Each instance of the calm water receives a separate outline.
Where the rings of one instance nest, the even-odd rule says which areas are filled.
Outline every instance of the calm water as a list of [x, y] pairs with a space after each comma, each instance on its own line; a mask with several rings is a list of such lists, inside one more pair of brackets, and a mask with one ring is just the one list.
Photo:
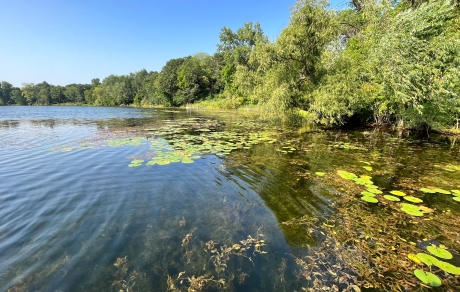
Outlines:
[[[231, 113], [186, 112], [182, 110], [76, 107], [0, 107], [0, 291], [188, 291], [299, 291], [305, 289], [338, 291], [362, 282], [359, 269], [345, 259], [342, 254], [368, 255], [358, 241], [388, 242], [386, 237], [397, 238], [400, 260], [407, 260], [407, 253], [423, 252], [426, 242], [445, 245], [454, 256], [450, 263], [459, 265], [460, 241], [457, 222], [460, 204], [452, 199], [454, 195], [427, 194], [417, 191], [423, 187], [436, 187], [451, 190], [460, 188], [460, 170], [450, 169], [460, 164], [460, 151], [456, 139], [443, 137], [418, 138], [402, 133], [390, 133], [371, 129], [350, 132], [268, 126], [249, 122], [252, 118]], [[169, 163], [147, 166], [146, 162], [160, 155], [164, 148], [185, 135], [200, 137], [230, 131], [242, 139], [250, 133], [268, 133], [271, 141], [261, 139], [222, 153], [204, 151], [194, 155], [193, 163]], [[357, 187], [336, 175], [338, 169], [371, 176], [375, 184], [386, 193], [392, 190], [403, 190], [424, 200], [424, 205], [433, 211], [422, 218], [411, 217], [400, 211], [398, 204], [380, 198], [377, 204], [362, 202]], [[403, 264], [408, 274], [380, 269], [382, 283], [396, 279], [408, 290], [418, 290], [417, 281], [411, 272], [417, 264]], [[377, 230], [376, 222], [366, 223], [367, 218], [380, 218], [382, 224], [390, 224], [386, 233], [365, 229], [371, 225]], [[458, 278], [438, 272], [446, 289], [458, 286]], [[180, 122], [184, 132], [165, 134], [163, 126]], [[364, 235], [351, 243], [340, 238], [347, 232]], [[136, 159], [144, 160], [140, 167], [127, 167]], [[348, 218], [350, 229], [339, 222], [340, 218]], [[226, 144], [228, 136], [216, 138]], [[305, 222], [288, 223], [305, 217]], [[398, 219], [408, 223], [404, 227]]]

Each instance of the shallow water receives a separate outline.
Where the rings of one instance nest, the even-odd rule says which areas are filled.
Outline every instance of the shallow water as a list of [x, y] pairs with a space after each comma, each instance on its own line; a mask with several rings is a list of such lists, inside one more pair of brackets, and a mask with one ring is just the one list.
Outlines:
[[[425, 194], [417, 190], [423, 187], [436, 187], [451, 190], [460, 188], [460, 170], [449, 169], [449, 164], [459, 165], [460, 148], [455, 138], [438, 137], [418, 138], [402, 132], [388, 132], [370, 129], [351, 131], [324, 131], [313, 128], [294, 128], [251, 123], [251, 116], [222, 112], [190, 112], [183, 110], [81, 107], [0, 107], [0, 291], [164, 291], [168, 289], [179, 291], [298, 291], [302, 289], [339, 291], [364, 283], [357, 264], [346, 260], [343, 253], [371, 258], [371, 253], [381, 254], [381, 246], [363, 247], [369, 241], [388, 243], [390, 236], [400, 243], [385, 247], [396, 260], [404, 261], [404, 273], [397, 267], [379, 266], [367, 259], [365, 265], [370, 264], [377, 272], [366, 277], [380, 279], [382, 286], [366, 284], [368, 288], [389, 289], [384, 282], [393, 281], [408, 290], [419, 290], [419, 282], [411, 272], [415, 269], [430, 270], [407, 260], [407, 253], [422, 252], [428, 243], [443, 244], [455, 256], [449, 263], [460, 264], [457, 217], [460, 211], [460, 203], [452, 200], [453, 195]], [[242, 139], [250, 133], [268, 133], [273, 142], [261, 139], [224, 153], [202, 152], [190, 163], [170, 163], [147, 166], [149, 159], [158, 157], [162, 149], [185, 135], [200, 137], [230, 131]], [[359, 192], [364, 190], [337, 175], [337, 169], [372, 176], [374, 183], [386, 194], [392, 190], [402, 190], [424, 200], [423, 205], [434, 210], [422, 218], [412, 217], [399, 210], [399, 203], [388, 202], [378, 194], [379, 204], [372, 204], [360, 200]], [[437, 272], [443, 282], [442, 290], [459, 286], [458, 278]], [[163, 126], [176, 123], [189, 126], [185, 131], [165, 135]], [[137, 167], [127, 167], [135, 159], [145, 160]], [[350, 243], [338, 235], [357, 235]], [[349, 225], [339, 222], [340, 218], [346, 218]], [[227, 143], [228, 136], [216, 138]], [[325, 172], [323, 177], [314, 172]], [[363, 168], [372, 165], [370, 171]]]

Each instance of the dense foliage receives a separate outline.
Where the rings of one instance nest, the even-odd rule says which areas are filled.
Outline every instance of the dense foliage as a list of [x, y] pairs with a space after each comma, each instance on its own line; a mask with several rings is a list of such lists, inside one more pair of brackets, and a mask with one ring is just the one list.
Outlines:
[[90, 85], [72, 84], [64, 87], [51, 85], [45, 82], [38, 84], [25, 84], [21, 89], [12, 87], [8, 82], [2, 82], [0, 89], [0, 104], [26, 104], [85, 103], [93, 105], [123, 105], [150, 106], [154, 105], [177, 106], [199, 102], [220, 107], [232, 108], [255, 105], [265, 110], [268, 116], [282, 117], [287, 113], [312, 119], [321, 124], [343, 124], [353, 119], [364, 123], [387, 123], [419, 128], [441, 128], [457, 124], [460, 115], [460, 9], [457, 1], [396, 1], [352, 0], [349, 9], [338, 11], [330, 10], [326, 2], [319, 0], [299, 0], [292, 9], [290, 22], [275, 41], [268, 41], [259, 24], [247, 23], [236, 31], [223, 27], [215, 55], [201, 53], [191, 56], [169, 60], [160, 72], [141, 71], [122, 76], [110, 75], [102, 81], [94, 78]]

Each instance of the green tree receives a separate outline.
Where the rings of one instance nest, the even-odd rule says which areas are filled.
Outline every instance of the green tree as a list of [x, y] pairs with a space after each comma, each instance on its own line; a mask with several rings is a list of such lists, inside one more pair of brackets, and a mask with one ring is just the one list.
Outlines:
[[7, 105], [11, 103], [12, 102], [10, 98], [11, 92], [13, 89], [13, 85], [5, 81], [2, 81], [0, 84], [0, 105]]

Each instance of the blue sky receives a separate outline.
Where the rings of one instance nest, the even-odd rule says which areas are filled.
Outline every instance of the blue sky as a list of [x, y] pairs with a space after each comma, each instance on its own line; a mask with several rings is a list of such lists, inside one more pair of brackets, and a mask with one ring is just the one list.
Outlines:
[[[56, 85], [64, 85], [72, 83], [90, 83], [92, 78], [104, 78], [111, 74], [122, 75], [145, 69], [158, 72], [169, 59], [192, 55], [199, 52], [215, 53], [221, 28], [225, 26], [236, 30], [246, 22], [259, 22], [266, 35], [273, 40], [289, 22], [289, 8], [294, 5], [295, 0], [231, 0], [149, 0], [138, 1], [117, 0], [0, 0], [1, 13], [0, 22], [1, 33], [0, 40], [0, 81], [7, 81], [20, 88], [23, 83], [38, 83], [44, 81]], [[337, 8], [344, 7], [347, 1], [335, 0], [331, 5]]]

